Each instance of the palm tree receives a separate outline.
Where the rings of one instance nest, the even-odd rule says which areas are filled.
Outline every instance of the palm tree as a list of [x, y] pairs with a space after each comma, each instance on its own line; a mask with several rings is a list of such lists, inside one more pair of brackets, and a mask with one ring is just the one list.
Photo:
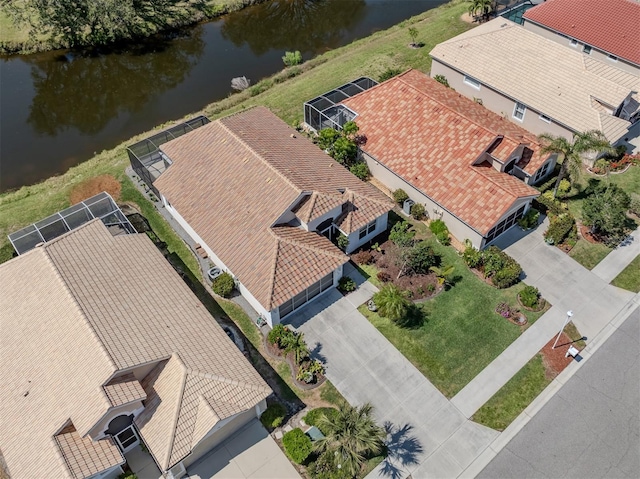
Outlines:
[[495, 9], [494, 0], [469, 0], [470, 6], [469, 4], [468, 12], [472, 17], [477, 15], [480, 11], [482, 14], [482, 18], [486, 20], [489, 16]]
[[316, 441], [315, 446], [318, 451], [326, 453], [334, 463], [335, 468], [343, 469], [350, 477], [356, 476], [361, 470], [364, 463], [370, 456], [380, 454], [384, 447], [383, 441], [386, 434], [383, 428], [377, 425], [372, 416], [373, 406], [367, 403], [359, 407], [353, 407], [347, 404], [337, 410], [336, 414], [321, 416], [318, 424], [325, 433], [325, 437]]
[[566, 139], [565, 137], [548, 134], [543, 134], [539, 135], [539, 139], [545, 143], [541, 150], [542, 153], [553, 153], [558, 155], [558, 161], [562, 161], [561, 168], [554, 187], [554, 197], [556, 197], [561, 180], [568, 174], [571, 180], [574, 181], [580, 176], [582, 164], [581, 154], [592, 151], [601, 152], [611, 152], [613, 149], [609, 142], [601, 131], [594, 130], [574, 134], [572, 141]]
[[433, 266], [429, 268], [436, 276], [440, 285], [447, 284], [447, 286], [450, 282], [450, 278], [456, 268], [452, 265], [444, 265], [441, 267]]
[[373, 300], [377, 308], [380, 315], [389, 319], [392, 321], [397, 322], [408, 314], [411, 304], [403, 291], [393, 284], [387, 284], [378, 292], [373, 296]]
[[294, 353], [294, 357], [296, 364], [300, 364], [309, 354], [309, 350], [307, 345], [304, 339], [304, 333], [298, 333], [287, 336], [285, 345], [283, 343], [285, 354]]

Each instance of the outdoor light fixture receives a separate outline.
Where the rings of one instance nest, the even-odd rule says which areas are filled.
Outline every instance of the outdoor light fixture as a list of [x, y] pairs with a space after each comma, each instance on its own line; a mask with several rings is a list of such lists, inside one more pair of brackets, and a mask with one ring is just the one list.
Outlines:
[[558, 341], [564, 329], [570, 320], [573, 315], [573, 312], [574, 311], [571, 310], [567, 311], [567, 317], [562, 327], [557, 336], [553, 346], [552, 345], [552, 349], [555, 349]]

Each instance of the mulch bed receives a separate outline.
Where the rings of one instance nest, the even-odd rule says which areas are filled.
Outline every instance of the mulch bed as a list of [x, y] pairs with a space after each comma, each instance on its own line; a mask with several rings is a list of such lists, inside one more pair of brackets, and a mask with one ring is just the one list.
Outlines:
[[555, 336], [544, 346], [540, 352], [543, 358], [543, 362], [547, 379], [553, 379], [561, 372], [574, 360], [571, 356], [565, 357], [568, 349], [572, 345], [577, 348], [577, 347], [565, 333], [562, 333], [558, 341], [557, 349], [551, 349], [557, 336]]
[[590, 228], [584, 225], [580, 224], [579, 223], [578, 228], [581, 237], [587, 241], [588, 242], [594, 244], [602, 244], [602, 242], [599, 237], [594, 235], [590, 233]]
[[380, 251], [373, 251], [373, 263], [379, 271], [385, 273], [391, 279], [388, 281], [402, 289], [410, 292], [410, 297], [413, 301], [431, 298], [441, 291], [442, 287], [438, 283], [436, 276], [432, 273], [411, 275], [404, 274], [397, 279], [400, 269], [397, 264], [399, 260], [399, 248], [390, 241], [386, 241], [380, 247]]
[[302, 390], [309, 390], [314, 389], [323, 384], [326, 379], [325, 375], [317, 375], [315, 382], [309, 383], [301, 382], [296, 379], [298, 374], [299, 366], [296, 364], [292, 353], [285, 356], [284, 351], [268, 341], [266, 337], [263, 337], [263, 342], [265, 350], [270, 357], [277, 360], [283, 360], [287, 362], [290, 368], [294, 385]]

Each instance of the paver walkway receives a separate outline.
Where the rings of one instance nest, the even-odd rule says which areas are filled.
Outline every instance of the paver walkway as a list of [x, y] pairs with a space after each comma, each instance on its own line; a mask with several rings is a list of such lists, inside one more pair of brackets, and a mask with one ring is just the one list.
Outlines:
[[304, 333], [313, 355], [325, 363], [327, 377], [352, 405], [368, 402], [373, 403], [378, 421], [386, 424], [390, 432], [390, 458], [371, 473], [370, 477], [403, 478], [410, 474], [415, 479], [431, 477], [456, 477], [498, 436], [497, 432], [468, 420], [357, 310], [377, 289], [348, 267], [348, 276], [359, 276], [360, 289], [344, 297], [337, 291], [332, 291], [308, 306], [298, 314], [294, 314], [285, 321]]
[[[470, 417], [510, 379], [553, 337], [557, 334], [564, 323], [567, 311], [572, 310], [574, 314], [572, 320], [582, 334], [588, 338], [593, 338], [616, 317], [627, 310], [634, 295], [615, 287], [582, 266], [558, 249], [545, 243], [542, 234], [546, 228], [546, 223], [526, 234], [517, 228], [511, 229], [497, 245], [519, 262], [526, 276], [523, 281], [538, 288], [553, 307], [541, 317], [454, 397], [452, 402], [466, 417]], [[624, 268], [624, 262], [619, 269]]]
[[619, 246], [611, 252], [599, 263], [593, 268], [592, 272], [605, 281], [610, 282], [637, 256], [640, 255], [640, 227], [629, 236], [629, 240], [625, 242], [623, 246]]

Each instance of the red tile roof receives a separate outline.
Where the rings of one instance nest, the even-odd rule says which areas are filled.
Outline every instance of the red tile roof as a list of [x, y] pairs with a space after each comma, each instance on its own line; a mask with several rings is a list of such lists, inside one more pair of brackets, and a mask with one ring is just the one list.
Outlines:
[[[540, 146], [533, 135], [416, 70], [411, 70], [342, 102], [357, 113], [356, 122], [368, 140], [362, 149], [483, 235], [504, 215], [518, 198], [536, 196], [538, 192], [513, 176], [499, 172], [485, 163], [473, 166], [492, 145], [495, 149], [492, 153], [505, 159], [521, 144], [526, 144], [534, 152], [530, 164], [538, 168], [546, 158], [539, 155]], [[494, 145], [500, 136], [502, 141]]]
[[527, 11], [524, 15], [525, 19], [539, 24], [635, 64], [640, 65], [640, 2], [629, 0], [548, 0]]

